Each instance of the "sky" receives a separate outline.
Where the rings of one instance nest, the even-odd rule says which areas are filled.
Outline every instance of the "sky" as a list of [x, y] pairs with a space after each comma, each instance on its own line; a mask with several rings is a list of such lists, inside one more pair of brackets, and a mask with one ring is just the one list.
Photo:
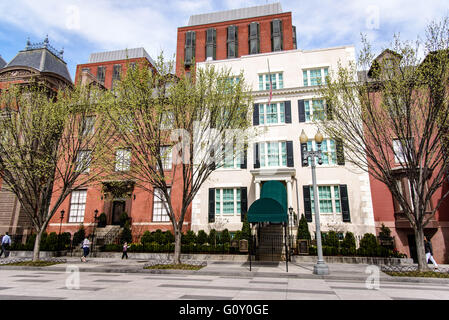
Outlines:
[[[64, 59], [74, 80], [76, 64], [88, 63], [89, 53], [130, 48], [144, 47], [154, 59], [162, 50], [167, 58], [174, 58], [176, 47], [177, 27], [187, 26], [190, 15], [262, 5], [280, 1], [266, 0], [168, 0], [162, 1], [146, 0], [16, 0], [0, 0], [0, 54], [7, 63], [20, 51], [24, 49], [28, 37], [32, 43], [42, 42], [47, 34], [51, 45], [58, 50], [64, 49]], [[449, 15], [449, 7], [446, 0], [280, 0], [284, 12], [292, 12], [293, 23], [296, 27], [298, 48], [306, 50], [348, 45], [355, 45], [357, 50], [360, 46], [360, 33], [365, 34], [377, 53], [388, 46], [395, 34], [399, 33], [402, 39], [415, 40], [419, 35], [423, 39], [426, 25], [433, 20], [439, 20], [444, 16]]]

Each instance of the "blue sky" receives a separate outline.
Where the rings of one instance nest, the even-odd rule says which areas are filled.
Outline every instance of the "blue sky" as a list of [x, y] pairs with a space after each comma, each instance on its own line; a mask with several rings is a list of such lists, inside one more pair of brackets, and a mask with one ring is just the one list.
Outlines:
[[[186, 25], [190, 15], [260, 5], [278, 1], [266, 0], [169, 0], [161, 1], [139, 0], [38, 0], [17, 0], [13, 1], [0, 0], [0, 54], [8, 63], [18, 51], [24, 49], [28, 36], [32, 43], [41, 41], [49, 34], [50, 44], [59, 50], [64, 47], [64, 57], [73, 79], [76, 65], [88, 62], [89, 53], [129, 48], [144, 47], [152, 57], [156, 57], [162, 49], [167, 57], [175, 55], [177, 28]], [[394, 33], [400, 33], [403, 39], [415, 40], [418, 34], [423, 38], [425, 26], [433, 19], [439, 19], [449, 14], [447, 0], [429, 0], [425, 1], [407, 0], [285, 0], [281, 1], [283, 12], [292, 12], [293, 22], [297, 29], [298, 48], [303, 49], [314, 49], [345, 45], [359, 45], [361, 32], [367, 35], [377, 52], [388, 45]]]

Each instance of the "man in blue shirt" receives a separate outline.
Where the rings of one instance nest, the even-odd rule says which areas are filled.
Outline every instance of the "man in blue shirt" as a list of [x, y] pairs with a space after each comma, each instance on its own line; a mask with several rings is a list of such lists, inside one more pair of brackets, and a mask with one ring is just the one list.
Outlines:
[[2, 250], [0, 253], [0, 258], [2, 254], [5, 253], [5, 257], [6, 259], [9, 255], [9, 248], [11, 243], [11, 239], [7, 231], [5, 235], [6, 236], [3, 236], [1, 244]]

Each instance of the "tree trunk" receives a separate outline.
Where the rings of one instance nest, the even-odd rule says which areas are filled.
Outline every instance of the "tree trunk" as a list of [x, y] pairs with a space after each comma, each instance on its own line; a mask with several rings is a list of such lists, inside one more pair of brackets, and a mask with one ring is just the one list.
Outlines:
[[421, 271], [426, 271], [429, 269], [427, 264], [424, 245], [424, 236], [423, 227], [421, 226], [417, 226], [414, 231], [415, 233], [415, 238], [417, 254], [418, 264], [418, 270]]
[[44, 229], [41, 229], [37, 234], [36, 236], [33, 253], [33, 262], [38, 261], [39, 261], [40, 248], [40, 244], [42, 235]]
[[180, 264], [181, 262], [181, 258], [180, 260], [181, 254], [181, 238], [182, 232], [176, 228], [174, 231], [175, 233], [175, 249], [173, 261], [174, 264]]

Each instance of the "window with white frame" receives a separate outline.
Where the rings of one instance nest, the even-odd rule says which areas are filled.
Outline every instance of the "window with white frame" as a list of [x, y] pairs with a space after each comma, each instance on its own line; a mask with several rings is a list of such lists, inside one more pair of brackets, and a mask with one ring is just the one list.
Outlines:
[[328, 69], [326, 66], [325, 68], [321, 68], [313, 69], [303, 70], [303, 82], [304, 86], [314, 86], [324, 84], [326, 84], [326, 77], [328, 74]]
[[[272, 88], [275, 89], [282, 89], [283, 87], [283, 73], [271, 73]], [[268, 74], [259, 74], [259, 90], [270, 90], [270, 74], [266, 73]]]
[[130, 170], [131, 158], [131, 150], [129, 149], [118, 149], [116, 152], [116, 156], [115, 171], [128, 171]]
[[[336, 165], [337, 163], [337, 157], [336, 144], [334, 140], [328, 139], [324, 139], [321, 144], [322, 157], [323, 165]], [[317, 145], [315, 141], [310, 139], [307, 143], [307, 147], [308, 151], [317, 150]], [[308, 160], [310, 164], [311, 158], [309, 156]]]
[[[163, 193], [161, 189], [155, 188], [153, 192], [154, 192], [153, 205], [153, 217], [152, 221], [155, 222], [168, 222], [170, 221], [169, 212], [166, 208], [164, 203], [165, 202], [160, 199], [164, 199]], [[168, 193], [170, 196], [171, 190], [171, 188], [168, 188]]]
[[223, 164], [223, 168], [240, 168], [241, 161], [240, 154], [236, 152], [236, 146], [235, 144], [227, 143], [223, 148], [223, 157], [224, 161]]
[[80, 150], [77, 155], [76, 166], [76, 170], [84, 173], [88, 173], [90, 171], [91, 155], [92, 152], [89, 150]]
[[267, 142], [259, 143], [260, 161], [260, 167], [272, 167], [287, 166], [287, 150], [285, 141], [281, 142]]
[[325, 108], [324, 100], [320, 99], [314, 99], [310, 100], [305, 100], [304, 102], [305, 118], [306, 122], [310, 122], [316, 120], [324, 120], [326, 119]]
[[[319, 214], [342, 213], [341, 207], [340, 190], [338, 185], [332, 186], [318, 186], [318, 190]], [[310, 187], [310, 191], [311, 207], [313, 215], [315, 213], [314, 202], [314, 192], [312, 187]]]
[[85, 207], [86, 203], [87, 194], [87, 190], [79, 190], [77, 191], [73, 191], [71, 194], [70, 207], [68, 223], [73, 223], [84, 222]]
[[277, 102], [279, 103], [263, 104], [259, 104], [259, 123], [260, 125], [269, 124], [280, 124], [285, 123], [285, 107], [284, 102]]
[[172, 146], [164, 146], [160, 148], [160, 152], [162, 165], [164, 170], [171, 170], [172, 168]]
[[85, 137], [85, 135], [93, 134], [94, 132], [94, 126], [96, 117], [94, 116], [88, 116], [82, 119], [82, 133]]
[[403, 163], [407, 162], [407, 143], [410, 144], [412, 143], [412, 139], [408, 139], [409, 141], [397, 139], [393, 139], [393, 147], [395, 163]]
[[220, 189], [216, 188], [215, 191], [215, 215], [237, 215], [241, 214], [241, 188], [224, 188]]

